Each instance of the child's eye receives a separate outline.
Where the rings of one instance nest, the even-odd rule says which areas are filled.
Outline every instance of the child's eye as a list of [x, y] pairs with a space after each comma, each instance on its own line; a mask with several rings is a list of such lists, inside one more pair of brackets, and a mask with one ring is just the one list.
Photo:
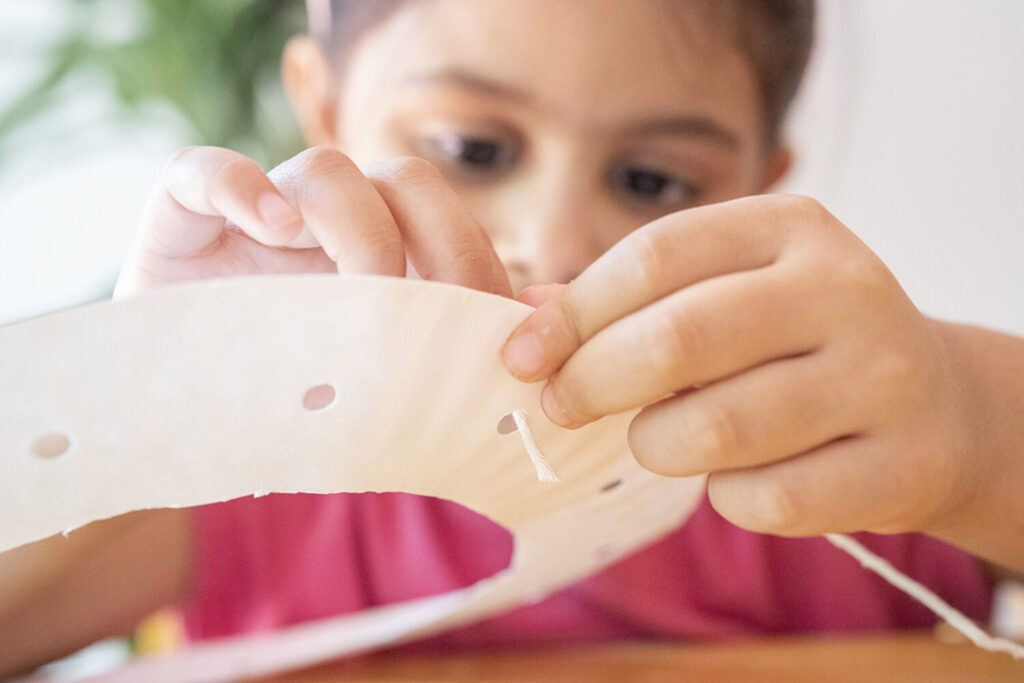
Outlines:
[[421, 153], [444, 170], [448, 169], [458, 172], [481, 175], [485, 174], [490, 175], [509, 169], [518, 161], [519, 155], [518, 147], [514, 142], [483, 135], [464, 134], [454, 131], [443, 131], [426, 136], [419, 145]]
[[653, 168], [636, 165], [624, 164], [613, 168], [608, 179], [614, 192], [633, 204], [640, 204], [652, 208], [672, 210], [696, 203], [698, 191], [693, 184], [677, 176]]

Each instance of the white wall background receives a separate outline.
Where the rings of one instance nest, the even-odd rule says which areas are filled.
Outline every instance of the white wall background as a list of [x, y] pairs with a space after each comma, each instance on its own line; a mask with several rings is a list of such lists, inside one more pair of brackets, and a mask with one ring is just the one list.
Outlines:
[[[800, 163], [783, 189], [816, 195], [883, 257], [921, 308], [928, 314], [1024, 333], [1024, 133], [1019, 129], [1024, 113], [1024, 3], [1016, 0], [955, 1], [951, 0], [823, 0], [819, 48], [792, 123]], [[63, 110], [37, 127], [38, 137], [26, 135], [16, 154], [0, 163], [0, 324], [102, 297], [111, 288], [133, 232], [147, 190], [166, 156], [189, 141], [182, 125], [131, 127], [110, 118], [109, 96], [100, 84], [84, 81], [69, 89]], [[54, 34], [67, 0], [3, 0], [0, 17], [0, 102], [9, 101], [39, 65], [33, 51]]]
[[793, 136], [803, 161], [786, 187], [817, 196], [882, 257], [925, 313], [1024, 334], [1024, 133], [1021, 128], [1024, 109], [1024, 3], [1014, 0], [957, 1], [953, 0], [835, 0], [823, 2], [820, 47], [792, 123]]

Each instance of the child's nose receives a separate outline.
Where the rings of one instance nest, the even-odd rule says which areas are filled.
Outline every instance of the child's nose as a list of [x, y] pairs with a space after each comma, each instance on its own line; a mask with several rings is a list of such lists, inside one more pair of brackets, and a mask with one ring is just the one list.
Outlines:
[[579, 226], [557, 221], [531, 221], [519, 224], [517, 241], [506, 248], [498, 250], [516, 290], [533, 284], [566, 283], [572, 280], [588, 266], [600, 254], [591, 252], [584, 234], [579, 235]]
[[594, 237], [597, 233], [592, 204], [582, 193], [565, 192], [559, 193], [548, 190], [536, 193], [530, 201], [524, 202], [506, 233], [512, 235], [512, 239], [505, 240], [499, 251], [516, 289], [532, 284], [567, 283], [576, 277], [602, 253]]

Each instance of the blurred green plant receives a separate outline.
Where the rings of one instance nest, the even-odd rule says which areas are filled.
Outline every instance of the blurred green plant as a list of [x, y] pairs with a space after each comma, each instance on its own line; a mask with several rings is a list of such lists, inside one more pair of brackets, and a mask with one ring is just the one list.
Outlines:
[[[49, 46], [44, 57], [47, 65], [41, 76], [28, 86], [24, 94], [0, 112], [0, 144], [7, 141], [26, 124], [60, 104], [62, 86], [80, 75], [100, 76], [111, 84], [121, 112], [144, 120], [154, 104], [169, 105], [193, 127], [195, 144], [219, 145], [242, 151], [268, 167], [303, 148], [300, 136], [286, 109], [280, 85], [279, 67], [282, 48], [289, 37], [304, 30], [303, 0], [66, 0], [69, 17], [57, 40]], [[127, 34], [111, 37], [108, 24], [112, 18], [135, 17]]]

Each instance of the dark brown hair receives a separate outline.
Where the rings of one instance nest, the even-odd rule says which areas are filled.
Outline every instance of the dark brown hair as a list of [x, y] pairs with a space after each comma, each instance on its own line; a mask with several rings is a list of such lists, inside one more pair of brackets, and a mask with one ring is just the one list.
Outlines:
[[733, 12], [737, 44], [752, 66], [759, 89], [763, 108], [766, 137], [770, 144], [776, 144], [787, 111], [797, 92], [809, 59], [814, 38], [815, 6], [814, 0], [738, 0], [721, 4]]
[[[685, 9], [697, 6], [719, 19], [740, 51], [750, 61], [758, 86], [764, 117], [765, 140], [771, 145], [777, 144], [785, 114], [797, 91], [810, 55], [814, 34], [815, 0], [665, 0], [665, 4], [674, 8]], [[330, 26], [314, 26], [310, 29], [330, 53], [340, 59], [361, 34], [386, 17], [406, 0], [319, 0], [330, 5]]]

